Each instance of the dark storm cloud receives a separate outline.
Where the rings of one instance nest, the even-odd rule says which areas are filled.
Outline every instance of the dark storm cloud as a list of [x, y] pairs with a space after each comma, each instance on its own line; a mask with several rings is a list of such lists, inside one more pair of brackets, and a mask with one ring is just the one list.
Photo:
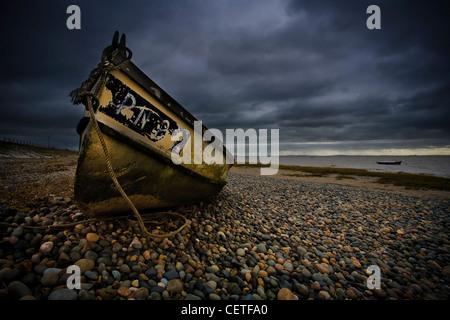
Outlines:
[[[210, 128], [279, 128], [285, 150], [295, 146], [295, 142], [336, 142], [345, 147], [364, 148], [356, 141], [370, 141], [377, 148], [390, 139], [398, 139], [395, 147], [447, 146], [450, 136], [450, 127], [446, 124], [450, 111], [449, 55], [450, 9], [444, 2], [402, 1], [239, 1], [23, 1], [19, 3], [8, 0], [0, 3], [1, 67], [0, 89], [1, 103], [0, 136], [51, 136], [61, 145], [77, 146], [76, 124], [82, 112], [80, 106], [72, 106], [67, 94], [84, 80], [99, 61], [102, 49], [108, 44], [115, 29], [126, 33], [129, 47], [134, 51], [133, 61], [149, 76]], [[69, 4], [79, 4], [82, 14], [82, 30], [69, 30], [65, 27], [67, 16], [66, 9]], [[382, 30], [366, 29], [366, 8], [372, 4], [380, 5]]]

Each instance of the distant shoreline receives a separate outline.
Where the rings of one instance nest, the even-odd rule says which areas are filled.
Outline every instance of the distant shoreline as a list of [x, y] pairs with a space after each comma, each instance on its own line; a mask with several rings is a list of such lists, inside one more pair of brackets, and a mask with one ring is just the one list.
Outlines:
[[[346, 185], [350, 185], [372, 189], [412, 194], [420, 196], [431, 196], [441, 198], [450, 198], [450, 178], [441, 177], [428, 174], [406, 173], [383, 171], [373, 171], [366, 169], [343, 168], [331, 166], [306, 166], [281, 164], [279, 173], [273, 177], [280, 178]], [[65, 171], [65, 168], [70, 169], [66, 178], [70, 178], [62, 185], [67, 185], [71, 190], [75, 171], [77, 152], [68, 150], [31, 146], [0, 141], [0, 160], [5, 171], [13, 169], [16, 178], [22, 177], [26, 180], [25, 176], [34, 171], [33, 180], [40, 181], [53, 169], [38, 170], [34, 160], [48, 159], [49, 163], [47, 165], [59, 171]], [[232, 169], [233, 172], [246, 174], [259, 175], [261, 164], [235, 164]], [[16, 159], [25, 161], [30, 160], [30, 169], [23, 163], [23, 172], [12, 163]], [[67, 160], [56, 160], [67, 157]], [[295, 156], [299, 157], [312, 157], [310, 156]], [[36, 173], [43, 176], [38, 177]], [[283, 163], [283, 156], [280, 163]], [[350, 158], [355, 156], [347, 156]]]
[[[432, 175], [441, 177], [450, 178], [450, 156], [446, 155], [414, 156], [409, 155], [405, 156], [382, 155], [372, 156], [355, 155], [351, 156], [343, 155], [345, 156], [280, 156], [279, 161], [280, 165], [296, 165], [303, 166], [326, 167], [348, 168], [363, 169], [371, 171], [388, 172], [403, 172], [407, 173]], [[389, 166], [377, 164], [380, 161], [401, 161], [401, 165]]]
[[[363, 169], [359, 169], [327, 167], [294, 166], [292, 165], [280, 165], [278, 174], [272, 177], [280, 178], [297, 179], [316, 182], [363, 186], [372, 189], [386, 190], [389, 188], [393, 191], [404, 192], [423, 196], [430, 195], [447, 198], [450, 198], [450, 179], [431, 175], [387, 172], [376, 172]], [[259, 168], [264, 165], [259, 164], [243, 165], [235, 164], [232, 169], [233, 172], [247, 174], [259, 174]]]
[[419, 154], [418, 155], [410, 154], [409, 155], [403, 154], [385, 154], [373, 155], [375, 154], [367, 155], [361, 154], [349, 155], [343, 154], [323, 155], [318, 155], [320, 154], [312, 155], [296, 155], [294, 154], [290, 155], [282, 154], [284, 155], [280, 155], [280, 157], [420, 157], [439, 156], [443, 156], [450, 157], [450, 155], [442, 154], [423, 155]]

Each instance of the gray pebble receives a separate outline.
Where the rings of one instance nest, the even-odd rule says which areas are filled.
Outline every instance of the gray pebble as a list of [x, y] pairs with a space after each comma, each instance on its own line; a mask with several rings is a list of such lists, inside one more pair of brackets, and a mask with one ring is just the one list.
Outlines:
[[76, 290], [66, 289], [58, 289], [53, 291], [52, 291], [48, 297], [48, 300], [76, 300], [77, 298], [77, 294]]
[[44, 274], [44, 275], [41, 279], [41, 283], [43, 287], [48, 287], [50, 288], [55, 287], [58, 282], [58, 278], [59, 280], [58, 274], [53, 272], [51, 272]]
[[12, 281], [8, 286], [8, 292], [13, 298], [18, 299], [23, 298], [21, 297], [32, 295], [32, 291], [23, 283], [19, 281]]

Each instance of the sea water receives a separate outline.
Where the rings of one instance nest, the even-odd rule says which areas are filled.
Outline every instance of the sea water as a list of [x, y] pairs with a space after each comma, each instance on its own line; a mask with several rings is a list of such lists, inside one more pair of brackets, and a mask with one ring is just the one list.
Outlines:
[[[450, 178], [450, 156], [280, 156], [280, 165], [287, 165], [309, 166], [318, 167], [325, 167], [348, 168], [366, 169], [370, 171], [391, 172], [400, 172], [411, 173], [426, 174]], [[401, 165], [383, 165], [377, 164], [377, 161], [402, 161]]]

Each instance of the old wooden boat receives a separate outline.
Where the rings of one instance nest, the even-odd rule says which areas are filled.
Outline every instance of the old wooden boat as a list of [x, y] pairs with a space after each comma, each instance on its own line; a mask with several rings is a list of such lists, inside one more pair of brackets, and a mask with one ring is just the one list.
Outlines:
[[401, 165], [401, 162], [403, 161], [378, 161], [375, 163], [382, 165]]
[[[201, 134], [207, 129], [202, 124], [200, 133], [194, 130], [194, 123], [197, 119], [185, 109], [130, 61], [131, 52], [125, 45], [125, 38], [123, 34], [120, 43], [116, 32], [112, 44], [103, 50], [102, 61], [80, 88], [71, 93], [73, 103], [85, 103], [82, 92], [87, 90], [98, 99], [95, 109], [95, 117], [108, 150], [110, 161], [118, 181], [129, 198], [138, 210], [146, 210], [198, 203], [217, 195], [225, 185], [228, 172], [232, 165], [227, 159], [233, 158], [224, 146], [222, 151], [223, 163], [183, 163], [177, 164], [172, 161], [172, 152], [181, 155], [189, 151], [193, 160], [195, 148], [184, 148], [192, 142], [195, 135]], [[79, 152], [74, 189], [74, 197], [81, 209], [92, 216], [112, 215], [130, 211], [129, 205], [115, 187], [106, 167], [104, 153], [89, 112], [86, 111], [77, 128], [80, 138]], [[171, 138], [176, 132], [181, 140]]]

